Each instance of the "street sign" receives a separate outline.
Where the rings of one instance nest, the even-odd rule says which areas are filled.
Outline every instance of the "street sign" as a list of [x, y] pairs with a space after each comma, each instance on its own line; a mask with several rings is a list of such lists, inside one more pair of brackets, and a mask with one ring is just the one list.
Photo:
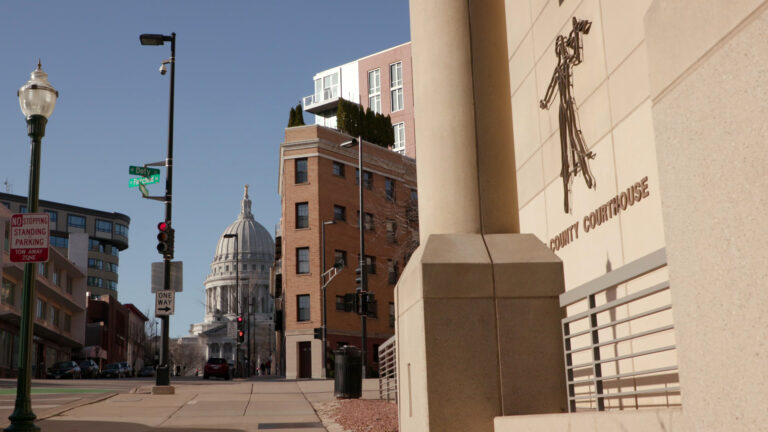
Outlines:
[[160, 179], [160, 174], [154, 174], [149, 177], [136, 177], [129, 179], [129, 187], [136, 187], [142, 184], [146, 185], [147, 184], [154, 184], [159, 183]]
[[157, 291], [156, 296], [156, 301], [155, 316], [160, 316], [173, 315], [174, 313], [175, 293], [172, 291]]
[[138, 175], [146, 177], [149, 177], [160, 174], [160, 170], [155, 168], [151, 168], [138, 166], [129, 166], [129, 175]]
[[[151, 292], [154, 293], [164, 290], [164, 262], [153, 262], [151, 265]], [[171, 291], [178, 292], [182, 292], [183, 284], [183, 261], [173, 261], [171, 264]]]
[[49, 257], [50, 221], [50, 217], [48, 213], [24, 213], [24, 214], [11, 214], [9, 240], [10, 248], [10, 262], [36, 263], [48, 261]]

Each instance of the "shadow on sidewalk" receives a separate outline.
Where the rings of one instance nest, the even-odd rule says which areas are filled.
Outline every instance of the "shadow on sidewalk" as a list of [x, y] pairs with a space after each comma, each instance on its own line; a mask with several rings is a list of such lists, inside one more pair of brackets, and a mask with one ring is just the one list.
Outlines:
[[[59, 420], [54, 418], [36, 423], [44, 432], [102, 432], [106, 431], [111, 432], [177, 432], [181, 431], [190, 432], [210, 432], [213, 430], [209, 427], [205, 428], [153, 427], [138, 423], [97, 421]], [[241, 429], [220, 428], [222, 429], [212, 429], [217, 432], [247, 432]]]

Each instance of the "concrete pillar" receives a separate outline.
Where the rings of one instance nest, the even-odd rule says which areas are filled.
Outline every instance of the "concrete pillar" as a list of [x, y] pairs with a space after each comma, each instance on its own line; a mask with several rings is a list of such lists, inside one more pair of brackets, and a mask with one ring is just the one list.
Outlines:
[[404, 270], [396, 289], [400, 431], [491, 432], [495, 415], [560, 412], [566, 409], [560, 318], [562, 314], [556, 298], [564, 289], [561, 261], [533, 235], [519, 235], [519, 224], [507, 57], [504, 0], [410, 0], [415, 106], [421, 244]]

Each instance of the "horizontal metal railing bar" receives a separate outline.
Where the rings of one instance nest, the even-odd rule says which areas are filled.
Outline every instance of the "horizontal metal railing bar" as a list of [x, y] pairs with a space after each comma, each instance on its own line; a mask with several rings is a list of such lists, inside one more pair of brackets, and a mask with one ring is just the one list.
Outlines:
[[563, 324], [583, 319], [591, 315], [596, 314], [651, 295], [669, 288], [669, 281], [666, 281], [645, 289], [609, 302], [597, 307], [588, 309], [589, 310], [562, 319]]
[[677, 345], [669, 345], [663, 347], [620, 356], [598, 360], [571, 366], [569, 369], [577, 369], [586, 367], [590, 367], [594, 364], [605, 363], [622, 360], [630, 358], [635, 358], [643, 356], [671, 350], [675, 349]]
[[645, 331], [636, 333], [622, 337], [599, 342], [599, 343], [584, 346], [572, 349], [569, 351], [565, 351], [566, 354], [571, 354], [588, 350], [595, 348], [613, 344], [615, 344], [635, 339], [653, 334], [674, 329], [674, 325], [668, 325], [666, 326], [660, 327]]
[[639, 277], [650, 272], [665, 266], [667, 262], [666, 252], [664, 247], [654, 252], [627, 264], [562, 294], [559, 297], [561, 307], [567, 306], [591, 295], [609, 288]]
[[[655, 389], [641, 390], [629, 392], [611, 393], [605, 393], [599, 396], [599, 398], [603, 399], [633, 396], [648, 394], [659, 394], [680, 393], [680, 386], [675, 387], [668, 387]], [[569, 400], [582, 400], [597, 399], [599, 395], [592, 394], [587, 395], [581, 395], [569, 397]]]
[[666, 305], [637, 314], [616, 320], [600, 325], [596, 327], [584, 330], [564, 337], [571, 339], [581, 336], [589, 334], [593, 331], [597, 330], [598, 331], [603, 329], [608, 328], [634, 320], [665, 311], [671, 309], [673, 305]]
[[592, 377], [580, 380], [567, 381], [567, 384], [572, 384], [578, 386], [585, 384], [592, 384], [596, 381], [605, 381], [615, 379], [626, 378], [646, 375], [650, 375], [662, 372], [675, 371], [679, 368], [676, 366], [667, 366], [669, 367], [664, 367], [639, 371], [600, 377], [596, 378]]

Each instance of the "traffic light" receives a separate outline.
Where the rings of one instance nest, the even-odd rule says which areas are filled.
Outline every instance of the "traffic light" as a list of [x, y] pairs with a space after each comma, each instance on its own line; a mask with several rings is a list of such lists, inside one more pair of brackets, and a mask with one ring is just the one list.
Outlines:
[[244, 331], [242, 330], [238, 330], [238, 343], [241, 344], [244, 342]]
[[171, 259], [173, 258], [174, 239], [174, 231], [171, 227], [169, 222], [164, 221], [159, 223], [158, 223], [157, 227], [159, 232], [157, 235], [158, 242], [157, 247], [158, 252], [166, 258]]
[[244, 321], [242, 316], [238, 315], [236, 318], [237, 327], [238, 343], [243, 343], [244, 339]]
[[357, 314], [360, 315], [367, 315], [367, 311], [366, 294], [368, 294], [361, 291], [357, 291], [356, 294], [357, 299], [356, 304], [357, 308], [356, 309]]
[[362, 282], [363, 277], [362, 272], [362, 266], [358, 266], [355, 270], [356, 278], [355, 276], [356, 291], [360, 291], [363, 289]]
[[322, 327], [320, 328], [314, 328], [314, 339], [322, 339]]

